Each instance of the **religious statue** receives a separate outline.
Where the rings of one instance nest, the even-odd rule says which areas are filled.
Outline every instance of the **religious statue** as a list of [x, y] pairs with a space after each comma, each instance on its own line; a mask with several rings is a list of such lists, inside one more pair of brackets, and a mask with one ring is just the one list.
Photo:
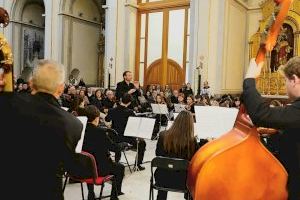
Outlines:
[[287, 33], [287, 28], [283, 28], [282, 32], [281, 33], [278, 38], [277, 43], [274, 49], [275, 53], [276, 51], [275, 62], [275, 66], [272, 66], [272, 71], [278, 71], [276, 70], [280, 67], [279, 66], [286, 64], [289, 58], [288, 57], [289, 53], [294, 49], [289, 45]]

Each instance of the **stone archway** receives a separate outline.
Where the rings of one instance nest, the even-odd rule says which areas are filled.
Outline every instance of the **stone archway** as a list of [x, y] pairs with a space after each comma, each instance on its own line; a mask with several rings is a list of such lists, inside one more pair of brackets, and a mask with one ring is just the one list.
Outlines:
[[62, 49], [63, 49], [61, 62], [67, 67], [66, 71], [68, 75], [74, 68], [78, 68], [80, 71], [80, 75], [88, 85], [92, 85], [103, 86], [103, 73], [104, 75], [103, 67], [104, 45], [104, 36], [102, 30], [104, 26], [103, 17], [102, 1], [90, 0], [60, 0], [60, 10], [62, 29]]
[[14, 62], [14, 70], [16, 75], [20, 75], [26, 82], [30, 77], [32, 71], [38, 60], [44, 58], [45, 46], [45, 6], [43, 0], [16, 0], [13, 4], [10, 17], [11, 17], [12, 34]]

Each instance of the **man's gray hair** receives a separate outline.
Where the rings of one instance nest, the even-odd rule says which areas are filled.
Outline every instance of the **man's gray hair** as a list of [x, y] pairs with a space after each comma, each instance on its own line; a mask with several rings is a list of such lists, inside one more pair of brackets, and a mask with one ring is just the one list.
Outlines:
[[65, 81], [65, 74], [64, 67], [60, 64], [52, 60], [40, 60], [35, 68], [33, 72], [32, 80], [33, 88], [38, 92], [43, 92], [53, 94], [55, 93], [59, 85], [63, 84]]

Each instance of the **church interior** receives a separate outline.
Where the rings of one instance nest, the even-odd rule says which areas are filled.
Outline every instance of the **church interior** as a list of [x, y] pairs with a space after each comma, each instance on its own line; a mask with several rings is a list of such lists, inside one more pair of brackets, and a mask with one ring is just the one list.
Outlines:
[[[0, 67], [0, 96], [2, 90], [11, 90], [17, 93], [33, 94], [40, 92], [31, 85], [35, 80], [35, 70], [42, 60], [51, 60], [60, 64], [64, 72], [64, 91], [58, 100], [60, 106], [76, 117], [88, 111], [81, 111], [91, 105], [97, 108], [101, 125], [118, 130], [119, 119], [115, 120], [111, 110], [120, 105], [127, 105], [124, 91], [132, 96], [128, 106], [135, 115], [144, 118], [151, 116], [154, 128], [150, 138], [126, 141], [126, 147], [120, 151], [121, 157], [117, 162], [117, 152], [109, 149], [113, 161], [124, 167], [124, 177], [120, 196], [110, 199], [131, 200], [147, 200], [150, 194], [151, 162], [158, 155], [159, 135], [160, 131], [173, 130], [176, 125], [169, 125], [169, 121], [177, 111], [175, 105], [184, 105], [183, 109], [191, 112], [197, 123], [197, 107], [220, 107], [236, 110], [236, 116], [241, 106], [244, 81], [251, 58], [256, 58], [261, 48], [266, 28], [279, 12], [278, 5], [291, 2], [272, 49], [265, 54], [264, 61], [260, 74], [255, 80], [257, 90], [264, 100], [273, 106], [283, 107], [291, 103], [286, 87], [286, 78], [280, 69], [292, 58], [300, 56], [300, 1], [277, 0], [127, 0], [0, 0], [0, 6], [8, 13], [3, 15], [0, 10], [0, 23], [4, 24], [1, 29], [0, 38], [1, 51], [0, 58], [6, 64]], [[66, 171], [62, 178], [63, 194], [65, 200], [93, 199], [99, 196], [101, 186], [95, 186], [93, 195], [90, 188], [76, 180], [71, 179]], [[278, 156], [280, 152], [277, 147], [280, 136], [264, 133], [272, 130], [260, 126], [259, 142], [280, 165], [280, 169], [285, 176], [289, 172]], [[167, 198], [155, 190], [152, 199], [191, 199], [186, 192], [169, 191]], [[167, 113], [154, 114], [153, 104], [161, 104], [167, 105]], [[220, 136], [199, 138], [204, 148]], [[102, 196], [109, 196], [113, 188], [109, 182], [104, 188]], [[142, 164], [138, 161], [141, 152], [145, 153]], [[194, 200], [215, 198], [198, 198], [195, 191], [192, 195]], [[230, 121], [229, 113], [227, 118], [220, 116], [220, 125], [223, 120]], [[80, 102], [75, 109], [74, 102], [77, 96]], [[1, 78], [5, 73], [9, 74], [2, 83]], [[146, 130], [151, 121], [140, 130]], [[5, 66], [12, 66], [8, 73]], [[203, 194], [195, 189], [200, 196]]]

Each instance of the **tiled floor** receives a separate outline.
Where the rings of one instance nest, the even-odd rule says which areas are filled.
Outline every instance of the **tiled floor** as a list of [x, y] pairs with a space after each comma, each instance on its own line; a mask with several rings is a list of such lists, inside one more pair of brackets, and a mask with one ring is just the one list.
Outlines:
[[[126, 194], [119, 197], [120, 200], [145, 200], [149, 199], [149, 185], [151, 173], [150, 170], [150, 162], [154, 157], [155, 155], [156, 141], [146, 141], [147, 143], [146, 151], [144, 160], [145, 164], [146, 170], [140, 172], [138, 171], [130, 174], [128, 167], [125, 168], [125, 175], [123, 183], [122, 191]], [[65, 200], [81, 200], [81, 193], [80, 184], [68, 184], [66, 188], [65, 194]], [[168, 193], [168, 200], [184, 200], [183, 194], [173, 193]], [[137, 152], [129, 151], [125, 153], [130, 163], [134, 163], [134, 159]], [[111, 186], [110, 184], [106, 184], [104, 191], [104, 196], [109, 195]], [[98, 197], [100, 191], [100, 187], [95, 187], [95, 192]], [[87, 198], [87, 190], [85, 184], [84, 187], [85, 198]], [[124, 161], [123, 155], [121, 161]], [[155, 192], [155, 200], [156, 198], [156, 190]], [[105, 198], [108, 199], [110, 198]]]

